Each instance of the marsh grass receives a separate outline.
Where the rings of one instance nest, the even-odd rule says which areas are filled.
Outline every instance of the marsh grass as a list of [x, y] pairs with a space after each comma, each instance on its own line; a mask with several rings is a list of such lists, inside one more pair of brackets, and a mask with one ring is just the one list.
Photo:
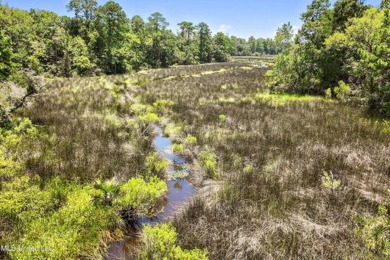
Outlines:
[[[98, 83], [92, 78], [66, 80], [55, 82], [50, 89], [38, 97], [25, 113], [36, 125], [41, 125], [50, 136], [51, 140], [46, 149], [53, 155], [53, 160], [40, 158], [28, 161], [28, 167], [31, 171], [36, 172], [43, 178], [59, 174], [68, 179], [73, 179], [77, 178], [86, 181], [97, 179], [106, 179], [114, 177], [125, 179], [134, 176], [140, 171], [147, 154], [151, 149], [151, 141], [139, 134], [134, 126], [128, 124], [128, 119], [135, 115], [130, 106], [136, 102], [128, 91], [125, 85], [116, 85], [108, 81], [102, 81]], [[151, 113], [142, 116], [146, 124], [156, 119]]]
[[[123, 75], [119, 76], [64, 79], [54, 80], [24, 108], [18, 110], [11, 125], [0, 129], [0, 244], [30, 246], [37, 250], [5, 252], [12, 259], [94, 259], [101, 258], [110, 242], [120, 238], [133, 225], [137, 215], [147, 216], [156, 214], [156, 203], [166, 191], [166, 183], [160, 180], [165, 174], [167, 163], [155, 153], [152, 145], [153, 135], [153, 124], [167, 111], [161, 111], [151, 105], [142, 105], [137, 98], [137, 88], [127, 83], [135, 80], [134, 76]], [[143, 109], [135, 111], [134, 107]]]
[[[269, 94], [265, 82], [265, 68], [242, 69], [244, 62], [233, 64], [224, 72], [192, 78], [181, 77], [162, 82], [150, 81], [143, 86], [142, 101], [148, 104], [157, 99], [168, 99], [176, 102], [170, 119], [183, 126], [183, 131], [197, 138], [197, 147], [206, 147], [214, 153], [218, 178], [208, 173], [204, 182], [210, 184], [210, 191], [200, 195], [173, 221], [178, 233], [178, 243], [184, 248], [207, 248], [211, 259], [302, 259], [356, 259], [381, 258], [376, 253], [367, 249], [353, 231], [355, 226], [354, 218], [358, 215], [375, 215], [377, 205], [384, 200], [390, 175], [389, 146], [390, 136], [374, 120], [368, 119], [364, 110], [345, 104], [327, 101], [319, 97]], [[324, 172], [332, 173], [331, 184], [342, 183], [331, 189], [323, 186]], [[202, 163], [208, 156], [198, 148], [197, 159], [206, 171], [212, 163]], [[222, 98], [233, 102], [218, 102]], [[215, 179], [211, 185], [207, 178]], [[220, 115], [224, 115], [225, 120], [221, 122]]]
[[[366, 247], [358, 232], [354, 232], [357, 216], [376, 218], [377, 206], [385, 201], [390, 177], [390, 140], [388, 121], [370, 119], [362, 109], [338, 102], [328, 102], [316, 97], [269, 94], [265, 82], [266, 69], [253, 66], [253, 62], [243, 61], [235, 63], [213, 64], [144, 71], [133, 75], [57, 80], [27, 108], [19, 112], [20, 116], [28, 116], [41, 134], [39, 138], [22, 140], [27, 146], [16, 146], [15, 151], [21, 158], [7, 157], [1, 164], [12, 171], [5, 175], [1, 166], [2, 189], [19, 189], [17, 196], [28, 201], [44, 203], [48, 209], [57, 212], [78, 208], [89, 211], [85, 205], [93, 194], [91, 182], [97, 179], [127, 182], [130, 177], [139, 177], [139, 182], [154, 176], [164, 177], [167, 163], [154, 153], [152, 145], [153, 123], [158, 122], [166, 124], [164, 134], [191, 151], [194, 168], [190, 174], [203, 179], [195, 182], [202, 189], [189, 205], [176, 214], [172, 227], [167, 226], [162, 234], [175, 239], [166, 241], [168, 245], [184, 250], [194, 248], [207, 249], [210, 259], [381, 259], [381, 254]], [[84, 188], [72, 195], [65, 192], [58, 192], [50, 196], [46, 194], [47, 182], [56, 177]], [[20, 216], [14, 216], [13, 205], [0, 204], [10, 210], [0, 224], [0, 238], [12, 239], [12, 229], [18, 225]], [[83, 255], [72, 247], [72, 257], [86, 258], [99, 256], [101, 243], [87, 235], [87, 249]], [[97, 215], [102, 230], [117, 228], [118, 223], [103, 220], [106, 212]], [[158, 243], [151, 239], [144, 254], [171, 253], [154, 247]], [[13, 161], [24, 158], [28, 175], [19, 179], [23, 166]], [[158, 228], [148, 230], [149, 237], [153, 238], [160, 233]], [[25, 218], [37, 208], [32, 207], [30, 211], [20, 211]], [[128, 198], [125, 205], [138, 201]], [[197, 251], [203, 258], [206, 251]], [[58, 227], [54, 221], [48, 227]], [[26, 233], [32, 237], [41, 233]], [[31, 177], [35, 184], [29, 188]], [[163, 100], [172, 102], [170, 107]], [[84, 220], [87, 227], [91, 221]]]

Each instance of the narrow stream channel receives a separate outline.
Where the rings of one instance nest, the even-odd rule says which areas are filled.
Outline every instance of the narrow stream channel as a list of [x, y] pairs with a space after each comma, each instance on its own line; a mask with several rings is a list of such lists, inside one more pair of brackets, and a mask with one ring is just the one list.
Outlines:
[[[168, 161], [168, 180], [167, 184], [168, 190], [167, 198], [164, 202], [162, 211], [159, 212], [155, 218], [142, 218], [138, 219], [138, 222], [143, 225], [152, 225], [167, 222], [174, 213], [176, 209], [183, 205], [191, 199], [195, 192], [195, 190], [191, 183], [185, 178], [175, 180], [171, 178], [175, 172], [179, 171], [185, 173], [187, 172], [185, 159], [177, 155], [172, 152], [172, 142], [163, 136], [163, 132], [161, 128], [157, 126], [157, 135], [154, 140], [153, 143], [155, 149], [164, 159]], [[126, 238], [112, 244], [107, 251], [106, 260], [120, 260], [131, 259], [133, 255], [134, 238]]]

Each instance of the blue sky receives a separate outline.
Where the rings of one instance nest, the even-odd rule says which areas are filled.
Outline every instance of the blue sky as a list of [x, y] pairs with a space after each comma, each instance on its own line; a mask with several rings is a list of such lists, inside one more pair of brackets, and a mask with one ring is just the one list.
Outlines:
[[[209, 25], [214, 33], [220, 31], [240, 37], [247, 38], [252, 35], [256, 37], [273, 37], [276, 29], [286, 22], [290, 22], [296, 29], [301, 25], [300, 14], [306, 10], [306, 6], [311, 3], [311, 0], [274, 0], [270, 1], [252, 0], [148, 0], [116, 0], [123, 8], [129, 17], [139, 15], [145, 19], [152, 13], [157, 11], [162, 13], [169, 22], [172, 30], [177, 31], [177, 23], [186, 20], [194, 23], [205, 22]], [[53, 11], [61, 15], [72, 15], [66, 12], [66, 4], [70, 1], [66, 0], [39, 0], [35, 1], [27, 0], [2, 0], [2, 3], [6, 3], [10, 6], [25, 9], [35, 8]], [[381, 0], [366, 0], [366, 3], [376, 6], [380, 4]], [[103, 4], [108, 1], [98, 0], [99, 4]]]

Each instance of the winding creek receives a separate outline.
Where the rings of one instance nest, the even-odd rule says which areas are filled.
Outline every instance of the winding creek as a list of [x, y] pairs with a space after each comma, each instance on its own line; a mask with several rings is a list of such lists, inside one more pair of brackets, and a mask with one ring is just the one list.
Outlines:
[[[153, 144], [155, 149], [162, 157], [164, 159], [168, 161], [168, 180], [167, 185], [168, 189], [167, 198], [162, 204], [163, 209], [153, 218], [142, 218], [138, 219], [139, 224], [146, 225], [152, 225], [167, 222], [174, 213], [176, 209], [183, 205], [190, 200], [195, 193], [195, 190], [193, 186], [186, 178], [174, 179], [172, 177], [176, 172], [187, 173], [186, 164], [185, 159], [173, 153], [172, 148], [173, 143], [167, 138], [163, 136], [163, 132], [160, 127], [156, 127], [157, 135], [154, 139]], [[120, 260], [131, 259], [133, 256], [134, 237], [129, 237], [114, 243], [109, 247], [105, 260]]]

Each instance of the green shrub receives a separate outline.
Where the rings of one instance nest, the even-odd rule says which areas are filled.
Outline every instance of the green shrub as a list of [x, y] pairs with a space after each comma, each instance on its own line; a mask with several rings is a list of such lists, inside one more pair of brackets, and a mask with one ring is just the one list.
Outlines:
[[185, 250], [175, 244], [177, 239], [175, 228], [170, 224], [163, 224], [161, 225], [152, 227], [150, 226], [145, 226], [143, 230], [145, 245], [142, 249], [139, 255], [141, 259], [161, 259], [192, 260], [203, 260], [208, 259], [206, 250], [195, 249], [191, 250]]
[[325, 97], [329, 99], [332, 98], [332, 89], [330, 88], [328, 88], [325, 93]]
[[182, 152], [186, 149], [185, 148], [184, 144], [175, 144], [177, 143], [173, 144], [173, 152], [178, 153]]
[[326, 189], [335, 190], [340, 188], [341, 186], [341, 181], [339, 180], [334, 179], [332, 172], [331, 171], [329, 175], [328, 173], [324, 171], [322, 178], [322, 187]]
[[144, 123], [147, 124], [155, 123], [159, 121], [159, 116], [157, 114], [150, 112], [146, 113], [146, 114], [139, 117], [139, 120]]
[[110, 181], [103, 182], [99, 181], [97, 181], [94, 186], [96, 190], [94, 194], [94, 202], [101, 205], [112, 205], [112, 203], [118, 193], [119, 190], [118, 185]]
[[335, 94], [337, 99], [343, 100], [346, 99], [351, 92], [351, 90], [350, 86], [342, 81], [340, 81], [339, 84], [339, 86], [335, 87], [333, 90]]
[[137, 115], [139, 116], [143, 115], [148, 112], [153, 112], [153, 108], [149, 106], [142, 104], [136, 103], [131, 105], [131, 111]]
[[390, 120], [384, 120], [382, 123], [381, 133], [386, 134], [390, 134]]
[[219, 120], [223, 122], [224, 121], [226, 120], [226, 116], [222, 114], [219, 115]]
[[[363, 241], [365, 246], [369, 249], [375, 252], [381, 256], [383, 256], [383, 259], [388, 259], [390, 256], [390, 240], [389, 236], [390, 228], [390, 218], [388, 214], [388, 208], [384, 205], [380, 205], [378, 208], [378, 212], [376, 216], [372, 217], [362, 217], [360, 216], [355, 219], [357, 226], [354, 231], [357, 236]], [[390, 189], [388, 192], [390, 193]]]
[[145, 182], [142, 178], [133, 178], [119, 188], [120, 194], [118, 199], [116, 203], [122, 208], [128, 209], [130, 208], [135, 209], [146, 214], [150, 209], [162, 195], [163, 193], [167, 191], [167, 186], [165, 182], [160, 180], [157, 176], [153, 176], [155, 177], [150, 178], [149, 182]]
[[159, 99], [154, 102], [153, 105], [157, 113], [162, 114], [165, 112], [166, 112], [167, 108], [173, 106], [174, 104], [174, 102], [172, 101], [163, 100]]
[[[35, 211], [29, 210], [25, 215], [30, 215], [29, 219], [25, 221], [24, 226], [23, 234], [19, 241], [13, 241], [23, 248], [30, 247], [37, 250], [17, 250], [10, 253], [11, 257], [17, 259], [72, 259], [80, 257], [99, 257], [102, 236], [116, 221], [113, 209], [106, 207], [98, 207], [91, 203], [93, 191], [93, 186], [82, 186], [71, 184], [61, 184], [62, 189], [66, 190], [64, 203], [58, 210], [51, 213], [45, 209], [49, 205], [48, 200], [39, 200], [41, 192], [37, 191], [33, 193], [37, 201], [31, 204], [39, 209], [39, 215], [33, 218], [30, 216]], [[24, 203], [23, 208], [26, 208], [26, 204]], [[54, 194], [50, 192], [46, 194]]]
[[196, 144], [197, 142], [197, 138], [191, 135], [188, 135], [185, 140], [186, 143], [189, 144]]
[[214, 179], [219, 177], [218, 168], [217, 158], [216, 154], [212, 152], [207, 148], [205, 150], [201, 151], [199, 155], [200, 157], [201, 162], [203, 166], [206, 170], [210, 178]]
[[160, 175], [164, 173], [166, 170], [168, 166], [168, 162], [165, 160], [160, 159], [158, 153], [156, 152], [147, 157], [145, 163], [145, 171], [146, 176]]
[[178, 134], [180, 132], [181, 128], [180, 126], [175, 126], [174, 124], [170, 123], [166, 125], [164, 129], [164, 136], [169, 137], [173, 135]]

